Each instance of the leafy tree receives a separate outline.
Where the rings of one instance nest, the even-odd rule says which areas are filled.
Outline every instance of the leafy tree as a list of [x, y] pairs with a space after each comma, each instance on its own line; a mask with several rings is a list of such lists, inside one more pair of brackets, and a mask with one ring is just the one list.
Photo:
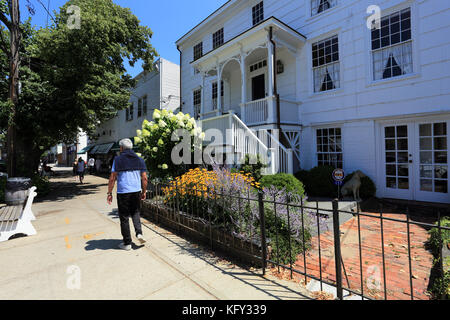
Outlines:
[[[23, 51], [20, 73], [22, 91], [16, 111], [15, 123], [17, 132], [17, 143], [21, 173], [29, 175], [36, 170], [39, 158], [44, 151], [59, 142], [73, 143], [80, 129], [91, 135], [99, 124], [112, 118], [117, 111], [127, 107], [130, 95], [130, 88], [135, 85], [134, 80], [126, 73], [125, 62], [133, 66], [139, 60], [144, 61], [144, 70], [150, 70], [157, 53], [150, 43], [152, 32], [148, 27], [141, 26], [137, 17], [128, 9], [115, 4], [110, 0], [70, 0], [56, 13], [51, 26], [34, 31], [27, 22], [23, 24]], [[66, 10], [73, 5], [80, 7], [80, 29], [71, 29], [68, 23], [72, 14]], [[6, 108], [1, 109], [5, 112], [0, 113], [0, 124], [4, 129], [9, 115]], [[0, 93], [4, 105], [6, 100], [4, 83], [0, 81]], [[8, 59], [4, 52], [0, 52], [0, 61]]]

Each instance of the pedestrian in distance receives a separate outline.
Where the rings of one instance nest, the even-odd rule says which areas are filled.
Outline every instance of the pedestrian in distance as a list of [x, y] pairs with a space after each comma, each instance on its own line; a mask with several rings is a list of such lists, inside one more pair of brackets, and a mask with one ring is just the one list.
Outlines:
[[94, 171], [95, 160], [92, 156], [88, 161], [89, 174], [91, 174], [92, 175]]
[[133, 142], [129, 139], [124, 139], [119, 142], [120, 150], [120, 155], [113, 160], [109, 181], [107, 198], [107, 202], [110, 206], [113, 200], [113, 189], [117, 180], [117, 203], [123, 241], [119, 246], [120, 249], [127, 250], [131, 250], [132, 239], [130, 231], [129, 218], [132, 218], [133, 223], [137, 239], [142, 245], [147, 241], [143, 238], [140, 216], [141, 200], [145, 200], [147, 187], [147, 169], [144, 160], [138, 156], [133, 150]]
[[78, 160], [77, 167], [77, 172], [79, 179], [80, 183], [83, 184], [84, 177], [84, 173], [86, 168], [86, 164], [84, 160], [80, 157]]

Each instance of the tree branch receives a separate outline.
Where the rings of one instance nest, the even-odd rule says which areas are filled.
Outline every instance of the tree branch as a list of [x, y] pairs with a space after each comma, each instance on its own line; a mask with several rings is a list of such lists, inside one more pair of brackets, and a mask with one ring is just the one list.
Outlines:
[[0, 21], [3, 22], [8, 29], [11, 30], [11, 22], [9, 21], [4, 13], [0, 12]]

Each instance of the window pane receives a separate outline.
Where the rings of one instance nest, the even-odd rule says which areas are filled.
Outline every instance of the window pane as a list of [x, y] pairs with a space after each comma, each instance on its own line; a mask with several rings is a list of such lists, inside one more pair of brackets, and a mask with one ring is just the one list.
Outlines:
[[420, 182], [420, 190], [423, 191], [432, 192], [433, 190], [433, 181], [431, 180], [425, 179], [421, 179]]
[[448, 167], [446, 166], [436, 166], [435, 169], [435, 178], [438, 179], [448, 179]]
[[439, 136], [443, 135], [443, 136], [447, 135], [447, 127], [446, 123], [435, 123], [433, 127], [434, 127], [434, 134], [435, 136]]
[[386, 127], [385, 130], [385, 137], [388, 138], [395, 138], [395, 127]]
[[435, 192], [442, 193], [448, 193], [448, 180], [435, 180], [434, 183], [435, 183], [434, 188], [435, 186]]
[[395, 139], [386, 139], [386, 141], [385, 146], [386, 150], [396, 150]]
[[447, 164], [447, 152], [435, 152], [435, 163]]
[[387, 177], [386, 180], [386, 187], [388, 188], [392, 188], [396, 189], [397, 187], [396, 178], [394, 177]]
[[447, 150], [447, 138], [445, 137], [440, 137], [438, 138], [434, 138], [434, 149], [437, 150]]
[[431, 124], [423, 124], [419, 126], [420, 136], [425, 137], [423, 136], [428, 136], [428, 137], [432, 136]]
[[423, 150], [432, 150], [432, 138], [420, 138], [420, 149]]
[[398, 178], [398, 189], [401, 189], [405, 190], [409, 189], [409, 179], [407, 178]]
[[423, 178], [432, 178], [433, 176], [433, 166], [422, 166], [421, 164], [420, 169], [420, 177]]

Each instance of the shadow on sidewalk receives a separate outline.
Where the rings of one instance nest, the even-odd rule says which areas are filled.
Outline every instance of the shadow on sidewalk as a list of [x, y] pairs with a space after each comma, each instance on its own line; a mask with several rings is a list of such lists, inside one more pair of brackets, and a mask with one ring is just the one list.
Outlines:
[[49, 194], [41, 198], [38, 198], [34, 201], [37, 203], [48, 202], [52, 202], [56, 201], [61, 202], [67, 200], [72, 199], [78, 196], [87, 195], [92, 195], [98, 192], [101, 187], [107, 185], [107, 183], [101, 184], [91, 184], [89, 183], [81, 184], [73, 182], [61, 181], [52, 181], [50, 186], [51, 190]]
[[[86, 251], [103, 250], [103, 251], [112, 250], [123, 250], [118, 248], [119, 244], [122, 243], [122, 240], [114, 239], [103, 239], [99, 240], [91, 240], [85, 243], [88, 245], [85, 248]], [[138, 246], [133, 243], [132, 244], [132, 250], [137, 250], [142, 248], [146, 246]]]
[[[294, 294], [299, 300], [312, 300], [314, 299], [298, 291], [294, 290], [287, 286], [271, 279], [264, 277], [259, 273], [253, 271], [247, 266], [234, 262], [230, 262], [227, 258], [218, 252], [214, 252], [201, 245], [190, 243], [187, 239], [181, 238], [185, 244], [179, 243], [180, 236], [176, 235], [171, 232], [164, 229], [160, 232], [146, 223], [142, 225], [159, 236], [167, 240], [177, 247], [177, 251], [181, 254], [186, 254], [202, 260], [212, 267], [229, 276], [244, 283], [245, 284], [265, 293], [276, 300], [293, 299], [292, 295]], [[245, 270], [244, 272], [240, 272], [235, 268], [237, 267]]]

